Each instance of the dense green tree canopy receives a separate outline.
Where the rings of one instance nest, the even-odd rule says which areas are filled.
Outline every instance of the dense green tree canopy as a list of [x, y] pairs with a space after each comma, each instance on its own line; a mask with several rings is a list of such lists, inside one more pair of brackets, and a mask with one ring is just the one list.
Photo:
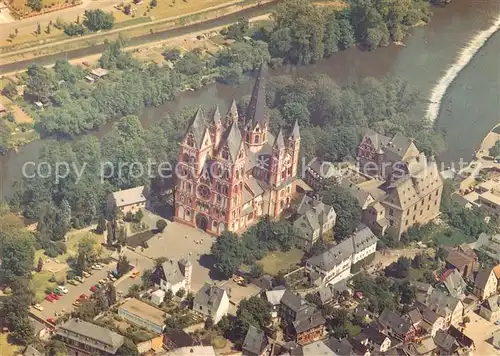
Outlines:
[[112, 28], [114, 24], [114, 17], [111, 12], [107, 13], [100, 9], [95, 9], [93, 10], [85, 10], [83, 23], [90, 31], [95, 32], [102, 30], [108, 30]]

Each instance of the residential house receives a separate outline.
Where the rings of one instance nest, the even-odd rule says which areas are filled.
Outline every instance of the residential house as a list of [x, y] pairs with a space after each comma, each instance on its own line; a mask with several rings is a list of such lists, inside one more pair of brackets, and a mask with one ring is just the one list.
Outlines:
[[319, 287], [319, 289], [312, 295], [319, 301], [322, 306], [327, 305], [332, 303], [336, 300], [334, 291], [332, 290], [332, 286], [327, 286], [323, 285]]
[[358, 203], [362, 210], [364, 211], [369, 208], [372, 204], [376, 202], [375, 196], [369, 191], [364, 189], [359, 186], [352, 180], [348, 178], [343, 178], [339, 185], [358, 201]]
[[458, 344], [454, 338], [446, 331], [442, 330], [438, 330], [435, 336], [434, 337], [434, 342], [436, 345], [438, 349], [440, 354], [449, 355], [454, 355], [458, 347]]
[[156, 286], [165, 291], [171, 290], [173, 294], [177, 293], [181, 288], [189, 292], [191, 287], [192, 268], [193, 267], [190, 261], [186, 259], [182, 259], [178, 261], [168, 260], [164, 262], [154, 270], [152, 279], [155, 285]]
[[117, 208], [121, 213], [125, 214], [129, 213], [135, 213], [140, 210], [145, 208], [147, 199], [146, 199], [144, 186], [139, 186], [133, 188], [122, 190], [115, 192], [109, 194], [107, 204], [107, 211], [109, 215], [112, 215]]
[[422, 318], [422, 323], [418, 325], [420, 326], [421, 332], [425, 331], [425, 333], [430, 335], [434, 337], [439, 330], [445, 329], [445, 321], [443, 317], [439, 315], [434, 311], [425, 305], [418, 305], [418, 309]]
[[272, 310], [271, 315], [274, 319], [275, 318], [277, 317], [280, 309], [281, 304], [281, 300], [287, 289], [283, 286], [278, 286], [273, 289], [268, 291], [265, 291], [264, 296], [264, 297], [272, 306]]
[[486, 214], [497, 217], [500, 217], [500, 182], [495, 179], [480, 183], [478, 186], [474, 193], [475, 193], [475, 198], [474, 203], [478, 204], [480, 209], [482, 209]]
[[325, 343], [334, 353], [334, 355], [339, 356], [350, 356], [354, 355], [365, 356], [370, 356], [370, 352], [367, 346], [363, 345], [358, 341], [353, 338], [348, 338], [340, 340], [335, 338], [331, 337]]
[[99, 68], [94, 69], [90, 71], [90, 74], [96, 79], [101, 79], [108, 75], [109, 73], [109, 71], [105, 69], [99, 67]]
[[168, 315], [163, 311], [137, 299], [133, 298], [126, 301], [126, 302], [119, 306], [118, 311], [119, 316], [134, 324], [152, 331], [159, 334], [163, 332], [165, 326], [164, 322]]
[[325, 325], [326, 321], [323, 316], [321, 311], [315, 311], [312, 315], [308, 315], [301, 316], [291, 324], [294, 326], [292, 327], [294, 339], [299, 345], [304, 345], [309, 344], [323, 338], [325, 334]]
[[23, 356], [43, 356], [46, 354], [43, 352], [41, 352], [37, 350], [37, 349], [30, 345], [28, 345], [24, 351], [23, 354]]
[[500, 319], [500, 299], [499, 295], [493, 295], [483, 301], [480, 307], [479, 314], [488, 321], [495, 322]]
[[440, 281], [447, 292], [453, 297], [457, 298], [461, 298], [461, 296], [465, 294], [467, 286], [466, 282], [465, 282], [460, 273], [457, 269], [449, 269], [440, 277]]
[[444, 319], [444, 327], [447, 328], [452, 324], [456, 325], [462, 321], [464, 306], [460, 299], [451, 296], [435, 288], [431, 288], [429, 292], [425, 294], [423, 293], [417, 293], [417, 303], [426, 306]]
[[456, 352], [460, 355], [463, 355], [472, 354], [473, 352], [476, 348], [473, 340], [466, 335], [461, 331], [459, 329], [452, 325], [448, 330], [448, 332], [456, 341], [460, 349]]
[[498, 330], [493, 333], [492, 344], [497, 350], [500, 350], [500, 330]]
[[387, 308], [380, 314], [378, 321], [378, 325], [379, 324], [383, 333], [389, 336], [400, 340], [405, 343], [413, 340], [417, 334], [417, 330], [413, 326], [410, 319], [408, 317], [404, 317], [393, 311]]
[[333, 356], [337, 355], [322, 341], [321, 340], [305, 345], [300, 345], [290, 350], [289, 355], [292, 356]]
[[349, 277], [352, 265], [361, 261], [376, 252], [376, 245], [378, 240], [369, 228], [361, 224], [354, 234], [328, 250], [318, 255], [309, 258], [306, 262], [306, 270], [310, 273], [318, 274], [321, 279], [321, 284], [327, 285], [331, 284], [335, 284]]
[[407, 349], [410, 355], [419, 356], [434, 355], [435, 352], [437, 348], [437, 346], [431, 336], [425, 336], [427, 337], [420, 338], [417, 342], [413, 342], [408, 345], [407, 344], [406, 350]]
[[311, 305], [304, 299], [299, 295], [294, 293], [287, 289], [286, 289], [281, 298], [280, 303], [279, 315], [280, 319], [284, 321], [288, 324], [292, 324], [293, 322], [302, 318], [307, 317], [311, 315], [316, 311], [314, 306]]
[[180, 348], [196, 346], [200, 343], [196, 340], [189, 334], [182, 330], [171, 330], [166, 330], [163, 335], [163, 347], [168, 351], [174, 350]]
[[336, 220], [336, 212], [332, 207], [315, 198], [304, 195], [297, 209], [297, 214], [300, 216], [293, 222], [293, 226], [297, 239], [297, 246], [308, 252], [317, 241], [334, 228]]
[[474, 247], [475, 250], [484, 252], [490, 257], [494, 259], [495, 261], [500, 262], [500, 234], [489, 235], [485, 233], [481, 233], [478, 238]]
[[379, 354], [387, 352], [391, 346], [391, 339], [386, 335], [381, 332], [372, 326], [368, 326], [361, 331], [361, 333], [353, 337], [353, 338], [369, 348], [370, 351]]
[[340, 164], [336, 165], [330, 162], [326, 161], [321, 161], [317, 158], [315, 158], [306, 166], [304, 181], [312, 188], [316, 191], [320, 191], [324, 188], [325, 180], [332, 179], [338, 183], [347, 172], [349, 168]]
[[203, 287], [197, 292], [193, 301], [193, 310], [208, 317], [212, 318], [214, 324], [218, 323], [223, 316], [227, 315], [229, 307], [229, 297], [224, 289], [208, 283], [205, 283]]
[[457, 269], [465, 280], [469, 280], [473, 279], [473, 274], [476, 270], [478, 266], [478, 257], [470, 247], [464, 244], [457, 246], [443, 246], [446, 268], [451, 269]]
[[124, 343], [124, 337], [107, 329], [79, 319], [70, 319], [56, 328], [56, 338], [66, 344], [68, 348], [74, 353], [80, 356], [88, 356], [96, 354], [105, 356], [116, 355], [118, 350]]
[[188, 347], [184, 347], [162, 353], [157, 353], [157, 356], [216, 356], [214, 348], [211, 346], [192, 346]]
[[484, 300], [497, 293], [498, 281], [494, 272], [492, 268], [486, 268], [478, 271], [474, 280], [474, 294], [482, 300]]
[[244, 340], [242, 347], [242, 356], [262, 356], [268, 351], [269, 343], [268, 339], [264, 332], [260, 329], [258, 329], [252, 325], [250, 325]]

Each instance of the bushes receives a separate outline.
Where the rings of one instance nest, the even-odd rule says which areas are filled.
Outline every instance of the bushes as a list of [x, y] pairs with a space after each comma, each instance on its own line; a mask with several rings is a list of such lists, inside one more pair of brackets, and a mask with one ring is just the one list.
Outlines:
[[84, 35], [86, 31], [85, 27], [81, 24], [70, 23], [64, 25], [64, 33], [69, 36], [79, 36]]

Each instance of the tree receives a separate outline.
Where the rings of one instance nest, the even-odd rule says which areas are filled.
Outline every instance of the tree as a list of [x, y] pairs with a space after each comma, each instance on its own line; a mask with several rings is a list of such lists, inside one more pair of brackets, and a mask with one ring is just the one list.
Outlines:
[[170, 260], [166, 257], [162, 256], [154, 259], [155, 265], [155, 269], [162, 265], [165, 261], [166, 262]]
[[80, 17], [78, 14], [76, 21], [77, 24], [80, 24]]
[[335, 227], [335, 237], [341, 239], [348, 237], [352, 233], [353, 233], [356, 227], [361, 221], [361, 208], [357, 200], [344, 189], [337, 184], [331, 183], [326, 185], [322, 193], [324, 203], [332, 206], [337, 213], [337, 217]]
[[120, 227], [118, 230], [118, 237], [117, 239], [120, 245], [122, 246], [126, 246], [127, 242], [127, 231], [125, 227], [126, 226], [120, 226]]
[[[102, 215], [100, 215], [98, 221], [96, 229], [95, 228], [96, 233], [101, 234], [103, 234], [106, 229], [106, 225], [107, 225], [105, 217]], [[112, 245], [112, 241], [113, 241], [112, 239], [110, 244], [108, 240], [108, 245]], [[112, 234], [107, 234], [110, 235], [112, 238]]]
[[205, 320], [204, 329], [206, 330], [210, 330], [214, 325], [214, 321], [212, 317], [210, 316]]
[[35, 331], [30, 319], [26, 317], [27, 318], [17, 318], [13, 321], [12, 326], [12, 331], [11, 336], [19, 343], [25, 345], [32, 343], [35, 337]]
[[64, 356], [68, 354], [68, 350], [67, 349], [66, 344], [58, 340], [52, 339], [51, 339], [49, 343], [47, 344], [46, 348], [49, 352], [49, 356]]
[[495, 157], [500, 156], [500, 140], [497, 140], [494, 145], [489, 150], [489, 155], [493, 157]]
[[464, 326], [465, 325], [467, 324], [471, 321], [469, 316], [465, 316], [463, 319]]
[[250, 325], [254, 326], [261, 329], [267, 326], [271, 321], [271, 315], [272, 305], [266, 300], [257, 296], [253, 296], [248, 299], [243, 299], [239, 304], [236, 315], [237, 317], [233, 330], [234, 336], [236, 340], [236, 343], [241, 345]]
[[46, 28], [46, 33], [49, 34], [51, 33], [51, 27], [49, 23]]
[[250, 273], [250, 275], [254, 278], [259, 278], [264, 274], [264, 270], [262, 266], [262, 265], [255, 263], [251, 266]]
[[124, 356], [139, 356], [139, 352], [136, 345], [129, 339], [125, 339], [125, 341], [121, 347], [117, 350], [117, 355]]
[[42, 5], [41, 0], [28, 0], [27, 3], [30, 8], [34, 11], [38, 11], [37, 12], [41, 11], [42, 7]]
[[148, 270], [144, 270], [141, 277], [142, 281], [142, 285], [144, 289], [148, 289], [154, 286], [153, 277], [153, 271], [150, 269], [146, 269]]
[[114, 17], [111, 12], [107, 13], [100, 9], [95, 9], [93, 10], [85, 10], [84, 17], [83, 25], [85, 25], [90, 31], [95, 32], [102, 30], [108, 30], [112, 28], [114, 24]]
[[27, 85], [28, 93], [29, 93], [37, 97], [37, 99], [42, 101], [46, 101], [51, 94], [55, 86], [55, 79], [51, 71], [43, 67], [33, 64], [28, 68], [27, 75], [28, 73]]
[[133, 284], [133, 285], [129, 287], [128, 294], [130, 297], [135, 298], [139, 298], [140, 286], [136, 284]]
[[18, 94], [16, 85], [9, 81], [5, 86], [2, 91], [2, 94], [10, 98], [10, 99], [14, 99]]
[[325, 26], [325, 21], [322, 10], [315, 6], [310, 2], [306, 0], [287, 0], [281, 2], [277, 5], [276, 9], [272, 16], [275, 21], [275, 26], [271, 35], [270, 42], [271, 54], [274, 56], [283, 57], [294, 63], [309, 63], [321, 59], [324, 54], [324, 45], [323, 41]]
[[411, 261], [409, 258], [402, 256], [403, 257], [399, 257], [397, 261], [388, 266], [385, 271], [385, 275], [388, 276], [401, 279], [406, 278], [408, 275], [409, 269], [411, 265]]
[[113, 283], [109, 283], [106, 291], [109, 305], [114, 305], [117, 301], [117, 295], [116, 288]]
[[1, 239], [2, 243], [0, 249], [0, 255], [2, 259], [2, 263], [0, 265], [0, 275], [5, 283], [9, 285], [20, 278], [26, 278], [31, 275], [31, 271], [33, 270], [34, 252], [34, 241], [31, 235], [21, 231], [8, 233]]
[[176, 292], [176, 296], [180, 298], [183, 298], [185, 296], [186, 292], [187, 291], [183, 288], [181, 288]]
[[64, 33], [69, 36], [80, 36], [84, 35], [86, 31], [85, 27], [81, 24], [77, 23], [68, 23], [64, 25]]
[[249, 29], [249, 22], [248, 20], [244, 18], [240, 18], [237, 22], [230, 25], [225, 32], [226, 32], [226, 38], [237, 40], [240, 42], [247, 33]]
[[157, 231], [161, 233], [162, 232], [163, 232], [167, 225], [167, 222], [163, 219], [159, 219], [158, 221], [157, 219], [156, 225]]
[[37, 27], [36, 34], [39, 35], [41, 34], [41, 27], [40, 23], [37, 23]]
[[117, 269], [118, 274], [120, 277], [127, 273], [130, 270], [131, 266], [126, 256], [120, 256], [118, 260], [116, 269]]
[[211, 251], [215, 259], [215, 269], [225, 278], [230, 278], [239, 267], [243, 260], [244, 249], [242, 247], [240, 239], [233, 233], [228, 231], [224, 231], [211, 247]]
[[39, 257], [37, 265], [37, 272], [41, 272], [43, 267], [43, 261], [41, 257]]

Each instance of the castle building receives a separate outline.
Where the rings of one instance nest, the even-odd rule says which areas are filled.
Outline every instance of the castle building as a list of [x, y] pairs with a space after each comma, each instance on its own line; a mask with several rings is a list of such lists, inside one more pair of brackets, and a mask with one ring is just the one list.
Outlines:
[[269, 121], [265, 97], [266, 73], [262, 66], [255, 84], [250, 101], [244, 113], [239, 111], [234, 100], [225, 117], [221, 117], [218, 106], [211, 117], [207, 118], [201, 109], [197, 111], [180, 144], [175, 197], [175, 220], [193, 227], [197, 227], [217, 236], [225, 230], [241, 232], [254, 223], [261, 216], [278, 217], [290, 204], [295, 191], [296, 177], [299, 161], [300, 137], [298, 122], [287, 135], [281, 129], [275, 138], [269, 131]]

